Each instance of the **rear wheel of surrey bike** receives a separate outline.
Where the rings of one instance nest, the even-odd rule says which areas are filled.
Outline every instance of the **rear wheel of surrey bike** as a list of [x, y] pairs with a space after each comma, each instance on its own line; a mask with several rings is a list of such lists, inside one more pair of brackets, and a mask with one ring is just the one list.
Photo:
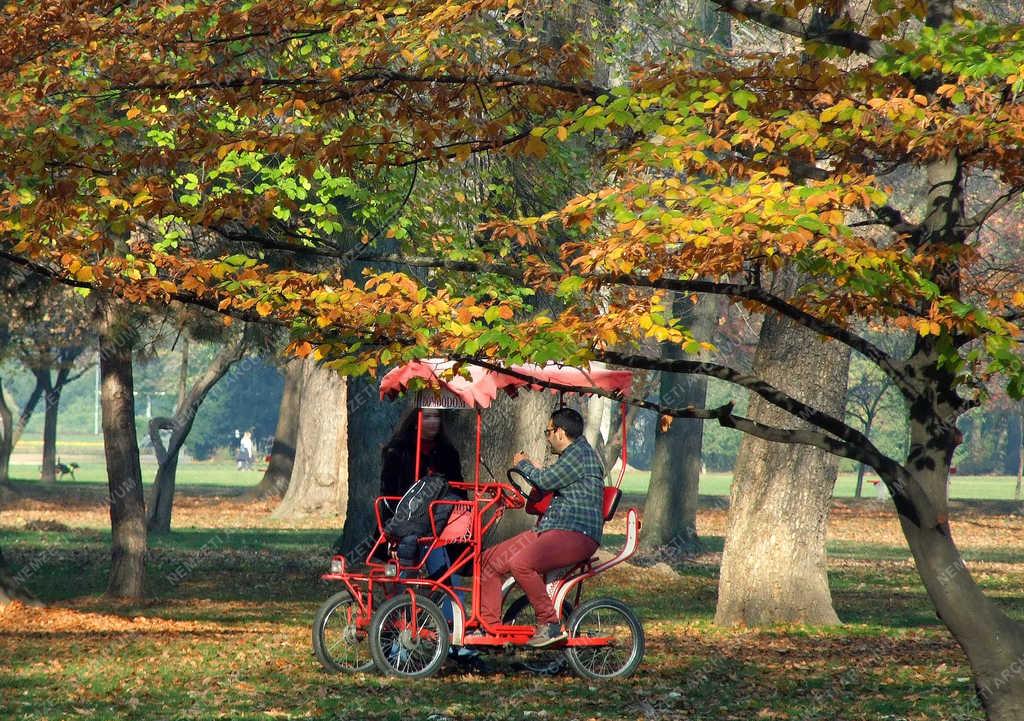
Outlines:
[[[535, 654], [531, 653], [526, 660], [517, 663], [530, 672], [540, 675], [555, 675], [561, 672], [566, 666], [566, 660], [564, 654], [544, 653]], [[503, 623], [509, 625], [536, 625], [536, 619], [534, 610], [527, 597], [523, 595], [515, 599], [508, 608], [503, 617]], [[562, 607], [562, 619], [568, 619], [572, 612], [572, 605], [566, 601]]]
[[368, 643], [368, 631], [366, 627], [359, 629], [356, 623], [360, 608], [348, 591], [341, 591], [328, 599], [317, 612], [312, 629], [312, 642], [315, 655], [327, 671], [336, 672], [363, 672], [372, 669], [374, 664]]
[[609, 638], [609, 644], [598, 646], [571, 646], [565, 649], [565, 656], [574, 671], [585, 678], [596, 680], [626, 677], [632, 674], [642, 661], [645, 648], [643, 628], [633, 611], [620, 601], [610, 598], [600, 598], [585, 602], [574, 612], [567, 626], [570, 639]]
[[384, 603], [375, 613], [370, 623], [369, 636], [370, 653], [377, 668], [388, 675], [410, 678], [423, 678], [435, 674], [441, 667], [447, 657], [450, 641], [448, 624], [438, 605], [425, 596], [402, 593]]

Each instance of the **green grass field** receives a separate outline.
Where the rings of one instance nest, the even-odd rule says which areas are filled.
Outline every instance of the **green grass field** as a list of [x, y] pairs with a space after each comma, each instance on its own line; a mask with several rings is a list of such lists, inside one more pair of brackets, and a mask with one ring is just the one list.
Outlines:
[[[60, 489], [32, 498], [20, 486], [20, 500], [0, 512], [0, 545], [27, 587], [51, 606], [0, 608], [0, 719], [15, 721], [210, 719], [322, 721], [471, 721], [632, 720], [979, 721], [985, 717], [973, 696], [970, 673], [962, 654], [938, 620], [889, 516], [863, 506], [834, 520], [839, 536], [829, 542], [829, 578], [836, 610], [845, 624], [839, 627], [720, 628], [713, 624], [722, 536], [703, 534], [707, 552], [672, 566], [620, 566], [589, 585], [586, 597], [614, 596], [633, 606], [644, 623], [648, 653], [636, 676], [599, 684], [570, 675], [536, 676], [515, 666], [525, 653], [491, 656], [489, 673], [469, 673], [449, 663], [438, 677], [416, 681], [388, 679], [374, 673], [330, 674], [319, 666], [310, 649], [310, 626], [317, 607], [338, 588], [319, 580], [335, 528], [284, 529], [267, 527], [266, 508], [229, 499], [193, 498], [173, 535], [150, 539], [146, 601], [130, 605], [102, 598], [109, 566], [109, 529], [80, 525], [96, 503], [65, 503], [59, 513], [66, 529], [46, 531], [25, 528], [26, 519], [52, 514]], [[1024, 520], [975, 515], [964, 520], [981, 536], [961, 545], [978, 582], [1016, 618], [1024, 614]], [[200, 503], [215, 524], [193, 526]], [[623, 539], [614, 531], [605, 542], [613, 550]]]
[[[250, 471], [237, 471], [233, 462], [219, 461], [186, 463], [179, 465], [177, 483], [182, 485], [219, 486], [238, 488], [254, 485], [261, 479], [261, 469]], [[1016, 479], [1011, 476], [952, 476], [950, 497], [955, 499], [1010, 500], [1014, 498]], [[728, 496], [732, 477], [730, 473], [708, 473], [701, 477], [700, 494], [710, 496]], [[106, 483], [105, 468], [100, 458], [92, 462], [85, 460], [75, 474], [77, 482], [94, 483]], [[622, 487], [626, 493], [646, 494], [649, 478], [648, 472], [627, 471]], [[834, 494], [836, 498], [853, 498], [856, 476], [852, 474], [840, 474]], [[16, 464], [12, 466], [12, 478], [23, 480], [38, 479], [38, 465]], [[876, 498], [876, 487], [867, 480], [878, 477], [868, 475], [865, 479], [862, 497]], [[142, 466], [144, 481], [150, 482], [155, 474], [156, 464], [144, 462]], [[61, 483], [72, 482], [69, 477]]]

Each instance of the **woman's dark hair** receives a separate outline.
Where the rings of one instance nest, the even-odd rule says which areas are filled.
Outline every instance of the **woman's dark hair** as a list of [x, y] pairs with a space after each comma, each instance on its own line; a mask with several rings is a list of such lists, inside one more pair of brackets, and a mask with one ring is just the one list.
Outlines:
[[[406, 411], [393, 434], [384, 445], [381, 453], [385, 453], [391, 449], [407, 449], [415, 452], [418, 418], [418, 408], [414, 407]], [[443, 413], [439, 413], [440, 425], [438, 433], [433, 442], [438, 446], [445, 446], [455, 449], [447, 434]]]
[[572, 440], [574, 440], [583, 434], [584, 422], [582, 417], [576, 410], [569, 408], [560, 408], [553, 412], [551, 416], [552, 427], [563, 429], [568, 437]]

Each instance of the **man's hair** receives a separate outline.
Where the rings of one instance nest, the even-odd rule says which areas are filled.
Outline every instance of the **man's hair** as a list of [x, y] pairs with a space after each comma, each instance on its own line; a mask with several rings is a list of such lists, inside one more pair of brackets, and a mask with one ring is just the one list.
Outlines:
[[572, 440], [574, 440], [583, 434], [584, 422], [582, 416], [576, 411], [570, 408], [560, 408], [552, 413], [551, 420], [553, 427], [563, 429], [568, 437]]

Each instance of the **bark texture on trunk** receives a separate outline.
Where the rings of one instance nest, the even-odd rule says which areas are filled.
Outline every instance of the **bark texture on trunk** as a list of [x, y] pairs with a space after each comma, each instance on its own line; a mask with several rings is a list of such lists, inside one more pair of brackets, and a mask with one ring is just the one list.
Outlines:
[[11, 442], [12, 448], [16, 446], [19, 440], [32, 416], [40, 398], [43, 396], [44, 390], [37, 377], [36, 382], [19, 416], [19, 418], [14, 430]]
[[3, 555], [2, 548], [0, 548], [0, 607], [15, 601], [34, 606], [41, 605], [35, 597], [23, 588], [19, 575], [13, 575]]
[[108, 308], [104, 311], [103, 326], [100, 336], [100, 364], [102, 424], [108, 481], [112, 540], [112, 567], [107, 593], [113, 597], [141, 598], [143, 594], [147, 540], [145, 510], [135, 420], [131, 334], [122, 330], [115, 310]]
[[286, 364], [284, 370], [284, 387], [268, 466], [259, 484], [248, 494], [254, 498], [283, 497], [288, 488], [295, 461], [304, 365], [302, 359], [293, 359]]
[[990, 721], [1018, 721], [1024, 718], [1024, 626], [1008, 617], [994, 602], [986, 597], [973, 580], [949, 534], [949, 528], [944, 524], [920, 526], [901, 516], [901, 526], [910, 546], [919, 573], [939, 616], [964, 650], [974, 673], [976, 687]]
[[[548, 454], [544, 431], [552, 410], [557, 406], [557, 395], [545, 392], [525, 392], [513, 399], [501, 394], [482, 415], [483, 426], [481, 456], [485, 466], [481, 465], [480, 474], [481, 482], [496, 480], [504, 481], [513, 456], [518, 450], [523, 450], [532, 458], [546, 465], [554, 460]], [[476, 414], [470, 410], [452, 414], [452, 422], [448, 424], [449, 435], [459, 451], [467, 481], [472, 482], [476, 432]], [[537, 519], [521, 510], [507, 511], [498, 525], [487, 538], [487, 545], [493, 545], [535, 525]]]
[[[702, 457], [703, 420], [676, 418], [665, 431], [659, 425], [656, 432], [649, 487], [645, 503], [643, 543], [647, 547], [666, 547], [676, 554], [689, 554], [702, 550], [696, 527], [696, 518]], [[706, 406], [707, 380], [704, 375], [661, 374], [660, 399], [663, 404], [676, 407], [690, 405], [700, 408]], [[674, 313], [688, 324], [697, 338], [709, 338], [718, 315], [718, 303], [712, 298], [702, 299], [695, 307], [687, 297], [675, 300]], [[680, 359], [683, 355], [677, 344], [662, 344], [662, 357]]]
[[[173, 418], [153, 418], [148, 429], [158, 461], [158, 467], [148, 509], [147, 528], [150, 533], [165, 534], [170, 532], [177, 468], [180, 452], [191, 430], [196, 415], [209, 392], [224, 376], [233, 364], [242, 357], [246, 344], [244, 332], [231, 339], [214, 358], [209, 366], [187, 393], [176, 409]], [[160, 430], [170, 430], [171, 434], [165, 448], [160, 434]]]
[[7, 403], [4, 393], [2, 379], [0, 379], [0, 427], [0, 473], [0, 484], [9, 481], [10, 459], [13, 448], [13, 414]]
[[[830, 504], [838, 466], [836, 458], [812, 447], [777, 444], [747, 435], [741, 441], [731, 491], [728, 526], [722, 561], [715, 621], [722, 625], [758, 625], [782, 623], [838, 624], [827, 580], [825, 541]], [[823, 343], [816, 335], [782, 318], [768, 317], [763, 323], [753, 370], [759, 378], [833, 416], [842, 417], [850, 352], [844, 345]], [[772, 427], [805, 428], [805, 423], [752, 394], [748, 417]], [[783, 277], [787, 297], [796, 289], [797, 278]]]
[[56, 479], [56, 472], [57, 454], [56, 450], [57, 436], [57, 424], [62, 390], [67, 381], [70, 374], [70, 369], [62, 366], [58, 371], [55, 381], [51, 382], [50, 369], [38, 372], [44, 385], [44, 417], [42, 463], [41, 480], [46, 483], [53, 483]]
[[295, 465], [287, 492], [273, 514], [274, 518], [287, 518], [313, 515], [340, 519], [347, 507], [348, 493], [347, 390], [345, 380], [334, 371], [318, 366], [312, 358], [306, 358], [304, 365]]
[[365, 560], [378, 536], [378, 532], [373, 504], [379, 493], [383, 447], [397, 427], [403, 409], [407, 404], [398, 401], [382, 402], [379, 398], [378, 381], [363, 377], [349, 379], [347, 403], [348, 417], [348, 500], [343, 530], [333, 547], [351, 561], [358, 562]]
[[[883, 478], [890, 486], [900, 514], [901, 526], [915, 560], [915, 565], [938, 615], [964, 651], [972, 667], [976, 687], [990, 721], [1009, 721], [1024, 718], [1024, 625], [1008, 617], [997, 604], [985, 596], [974, 580], [952, 538], [948, 522], [947, 484], [949, 463], [956, 445], [956, 427], [945, 425], [934, 416], [910, 407], [911, 448], [906, 465], [910, 480], [883, 473]], [[911, 485], [921, 490], [912, 507], [899, 490]], [[921, 365], [922, 375], [936, 372], [933, 360]]]

